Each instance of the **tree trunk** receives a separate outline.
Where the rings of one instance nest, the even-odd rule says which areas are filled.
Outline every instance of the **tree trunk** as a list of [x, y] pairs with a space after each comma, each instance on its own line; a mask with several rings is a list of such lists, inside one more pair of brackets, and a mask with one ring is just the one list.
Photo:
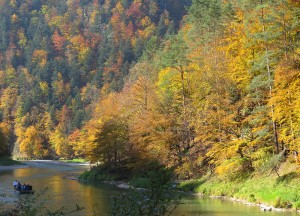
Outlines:
[[[271, 114], [273, 130], [274, 142], [277, 155], [279, 152], [278, 134], [277, 129], [277, 124], [275, 120], [274, 119], [274, 106], [272, 103], [271, 108]], [[272, 86], [271, 71], [270, 66], [270, 62], [269, 57], [266, 57], [267, 75], [268, 75], [269, 87], [269, 98], [273, 97], [272, 96], [272, 90], [273, 92]], [[264, 18], [264, 10], [262, 7], [261, 12], [261, 16], [263, 20]], [[269, 45], [265, 44], [265, 49], [266, 53], [269, 51], [268, 46]], [[263, 23], [263, 32], [265, 32], [265, 26]], [[261, 0], [261, 5], [263, 4], [263, 0]]]

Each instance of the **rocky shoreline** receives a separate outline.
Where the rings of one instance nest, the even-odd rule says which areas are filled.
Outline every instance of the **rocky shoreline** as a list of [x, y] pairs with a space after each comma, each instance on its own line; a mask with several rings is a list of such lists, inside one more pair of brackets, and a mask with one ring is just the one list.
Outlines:
[[[263, 203], [253, 203], [243, 199], [233, 198], [234, 197], [220, 196], [209, 196], [210, 198], [215, 199], [222, 199], [229, 200], [233, 202], [236, 202], [241, 203], [245, 205], [251, 206], [255, 206], [259, 207], [261, 211], [268, 211], [283, 212], [285, 211], [296, 212], [300, 213], [300, 210], [296, 210], [291, 208], [275, 208], [274, 206], [265, 204]], [[205, 196], [202, 194], [196, 194], [199, 196]]]

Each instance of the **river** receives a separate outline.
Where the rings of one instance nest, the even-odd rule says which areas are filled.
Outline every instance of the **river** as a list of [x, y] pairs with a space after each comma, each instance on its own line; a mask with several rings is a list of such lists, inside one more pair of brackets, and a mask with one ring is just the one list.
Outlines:
[[[47, 187], [49, 190], [45, 196], [45, 200], [49, 196], [47, 203], [50, 208], [58, 209], [63, 206], [69, 210], [74, 209], [75, 204], [85, 207], [85, 209], [71, 215], [82, 216], [92, 216], [94, 210], [97, 216], [106, 215], [110, 207], [111, 197], [121, 192], [122, 190], [106, 184], [87, 184], [78, 182], [74, 180], [65, 179], [64, 177], [69, 174], [80, 173], [87, 169], [87, 166], [73, 166], [49, 163], [33, 162], [28, 163], [33, 167], [2, 171], [0, 173], [0, 194], [5, 194], [11, 199], [18, 199], [27, 195], [19, 195], [12, 190], [12, 182], [16, 179], [22, 182], [28, 183], [33, 185], [35, 191], [39, 191]], [[263, 215], [274, 216], [283, 216], [300, 215], [294, 212], [263, 212], [257, 207], [249, 206], [239, 203], [221, 199], [214, 199], [196, 196], [190, 196], [186, 195], [183, 200], [184, 204], [179, 207], [173, 215], [180, 216], [184, 215], [187, 216], [197, 215], [206, 216], [259, 216]]]

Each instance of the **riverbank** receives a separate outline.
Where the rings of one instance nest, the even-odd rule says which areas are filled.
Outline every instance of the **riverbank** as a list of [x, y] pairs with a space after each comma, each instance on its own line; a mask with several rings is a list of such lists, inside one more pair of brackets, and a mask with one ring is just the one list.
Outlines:
[[7, 156], [3, 157], [0, 157], [0, 166], [7, 166], [18, 165], [22, 165], [22, 162], [14, 160]]
[[[292, 208], [293, 205], [289, 202], [280, 201], [284, 203], [287, 205], [283, 207], [275, 206], [269, 203], [258, 201], [253, 202], [255, 198], [254, 199], [254, 195], [250, 195], [250, 199], [233, 197], [231, 196], [227, 196], [223, 194], [218, 196], [219, 195], [211, 195], [203, 193], [196, 192], [190, 191], [183, 191], [183, 192], [191, 194], [202, 197], [208, 197], [212, 199], [220, 199], [229, 200], [229, 201], [241, 203], [248, 206], [254, 206], [258, 207], [262, 211], [273, 211], [277, 212], [292, 211], [296, 211], [300, 214], [300, 210], [297, 208]], [[104, 183], [109, 184], [121, 189], [131, 189], [142, 190], [145, 188], [141, 187], [133, 186], [133, 185], [125, 181], [101, 181]], [[181, 186], [179, 186], [183, 183], [179, 183], [177, 188], [181, 191]], [[275, 205], [281, 204], [279, 203], [276, 204], [276, 202], [280, 202], [276, 199], [275, 201]]]
[[28, 166], [19, 161], [12, 160], [10, 157], [0, 157], [0, 171], [10, 170], [23, 168], [27, 168]]
[[192, 192], [196, 194], [228, 199], [250, 205], [254, 205], [259, 207], [263, 210], [282, 211], [299, 211], [300, 207], [300, 173], [294, 165], [293, 167], [289, 164], [284, 164], [279, 171], [279, 177], [277, 174], [273, 173], [266, 175], [254, 175], [250, 178], [237, 181], [231, 181], [216, 175], [207, 176], [200, 179], [181, 182], [178, 186], [179, 189], [188, 192]]
[[[180, 191], [213, 198], [220, 198], [242, 203], [251, 206], [257, 206], [264, 211], [298, 211], [300, 208], [300, 171], [298, 171], [298, 165], [291, 163], [284, 163], [278, 171], [280, 177], [275, 173], [256, 173], [246, 179], [242, 179], [234, 180], [225, 178], [216, 174], [205, 176], [201, 179], [177, 182], [176, 188]], [[121, 188], [146, 188], [148, 180], [145, 176], [135, 176], [133, 175], [120, 181], [120, 175], [116, 172], [110, 173], [100, 167], [83, 173], [80, 178], [85, 181], [100, 182], [110, 183]]]

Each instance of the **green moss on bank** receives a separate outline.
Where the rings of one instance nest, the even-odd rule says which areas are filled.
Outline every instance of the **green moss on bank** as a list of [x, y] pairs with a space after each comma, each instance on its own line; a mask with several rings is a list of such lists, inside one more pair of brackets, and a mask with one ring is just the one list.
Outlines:
[[20, 165], [23, 164], [19, 161], [12, 160], [10, 157], [0, 157], [0, 166], [5, 166], [16, 165]]

